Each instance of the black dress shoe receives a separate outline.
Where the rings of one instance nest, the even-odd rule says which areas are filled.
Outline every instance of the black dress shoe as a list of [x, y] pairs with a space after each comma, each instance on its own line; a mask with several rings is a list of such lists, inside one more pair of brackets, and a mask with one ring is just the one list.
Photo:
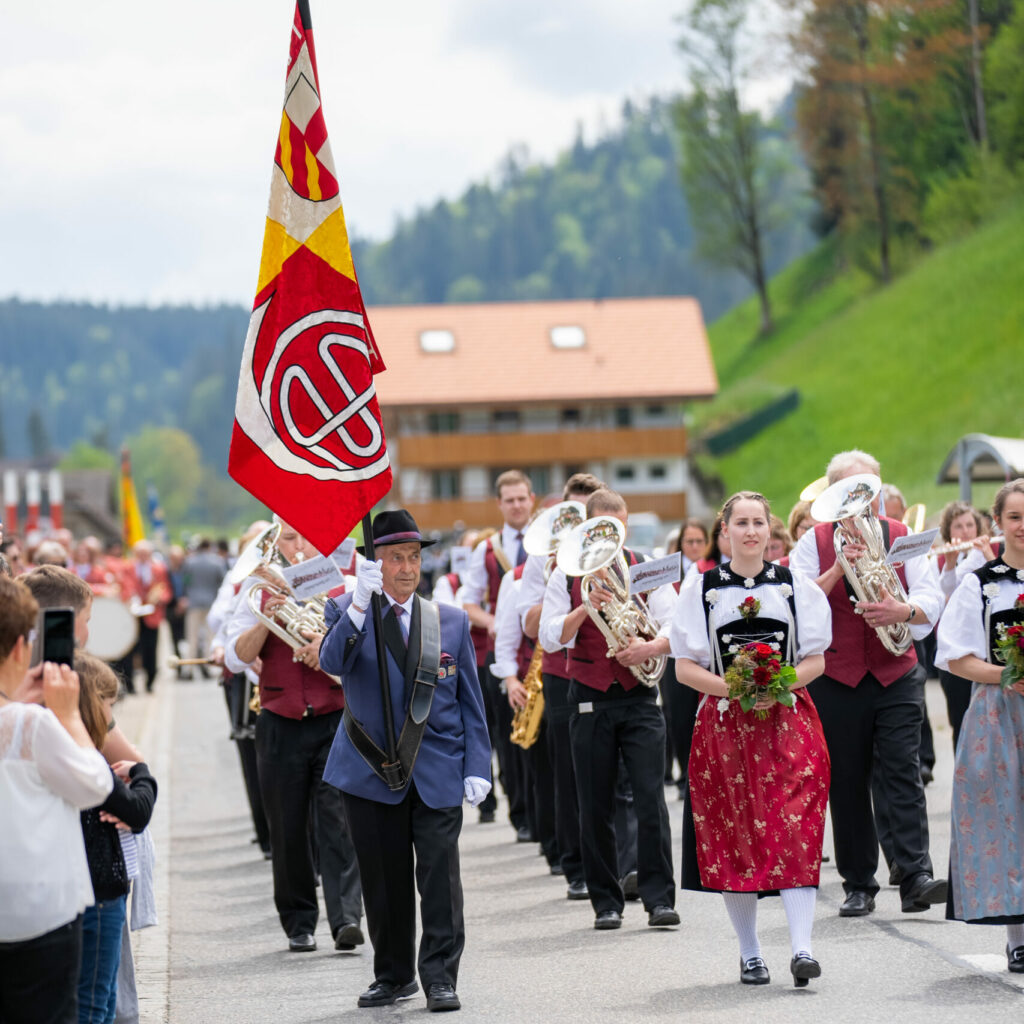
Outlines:
[[926, 911], [932, 905], [946, 902], [948, 889], [948, 882], [944, 879], [935, 879], [927, 873], [922, 873], [916, 877], [911, 887], [902, 898], [901, 908], [904, 913], [913, 913]]
[[874, 897], [868, 892], [861, 890], [854, 890], [846, 896], [839, 910], [839, 917], [850, 917], [865, 916], [871, 913], [875, 908]]
[[534, 841], [532, 833], [528, 826], [521, 826], [516, 829], [516, 841], [519, 843], [529, 843]]
[[630, 871], [620, 882], [623, 892], [624, 899], [627, 901], [634, 901], [639, 900], [638, 880], [636, 871]]
[[820, 978], [821, 972], [820, 964], [807, 953], [801, 952], [792, 958], [790, 968], [795, 987], [806, 987], [810, 978]]
[[478, 822], [482, 824], [489, 823], [494, 823], [495, 819], [495, 812], [492, 810], [480, 810]]
[[765, 961], [760, 957], [753, 957], [746, 960], [741, 959], [740, 979], [743, 984], [762, 985], [770, 983], [770, 976]]
[[367, 990], [358, 997], [357, 1006], [362, 1007], [373, 1007], [393, 1004], [399, 1000], [409, 998], [418, 991], [418, 983], [414, 980], [402, 985], [376, 979]]
[[620, 912], [615, 910], [607, 910], [596, 913], [594, 928], [598, 930], [612, 930], [620, 928], [622, 923], [622, 916]]
[[584, 900], [589, 899], [589, 891], [586, 882], [582, 880], [577, 880], [569, 883], [566, 894], [566, 898], [570, 900]]
[[364, 936], [358, 924], [354, 923], [344, 924], [335, 937], [335, 949], [339, 951], [351, 951], [358, 945], [364, 944], [365, 940]]
[[666, 905], [660, 905], [649, 911], [648, 925], [652, 927], [661, 927], [679, 925], [680, 921], [678, 913], [672, 908]]
[[446, 984], [436, 984], [430, 984], [427, 995], [427, 1009], [432, 1012], [454, 1011], [461, 1009], [461, 1004], [453, 986]]
[[317, 945], [314, 936], [311, 934], [305, 933], [289, 937], [289, 950], [293, 952], [307, 952], [316, 951]]
[[1008, 970], [1012, 973], [1024, 973], [1024, 946], [1019, 946], [1011, 950], [1008, 945], [1006, 949], [1008, 965]]

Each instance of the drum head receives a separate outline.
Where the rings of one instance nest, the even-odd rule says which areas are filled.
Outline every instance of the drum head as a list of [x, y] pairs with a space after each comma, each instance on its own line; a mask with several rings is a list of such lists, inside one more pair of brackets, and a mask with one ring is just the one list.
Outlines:
[[88, 640], [84, 650], [105, 661], [116, 661], [126, 656], [134, 648], [138, 635], [138, 620], [123, 602], [113, 598], [97, 596], [93, 598]]

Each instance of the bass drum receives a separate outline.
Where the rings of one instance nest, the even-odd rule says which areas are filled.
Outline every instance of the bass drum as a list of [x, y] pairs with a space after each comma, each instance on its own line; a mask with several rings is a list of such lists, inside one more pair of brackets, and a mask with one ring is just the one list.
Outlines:
[[124, 603], [118, 599], [99, 596], [93, 598], [88, 641], [85, 646], [85, 650], [104, 661], [111, 662], [119, 660], [129, 654], [136, 644], [139, 630], [138, 620]]

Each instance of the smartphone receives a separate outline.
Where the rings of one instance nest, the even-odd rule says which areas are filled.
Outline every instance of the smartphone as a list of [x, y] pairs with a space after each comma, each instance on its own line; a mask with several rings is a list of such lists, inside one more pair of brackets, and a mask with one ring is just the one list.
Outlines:
[[38, 630], [41, 661], [72, 665], [75, 642], [74, 626], [75, 614], [73, 609], [69, 607], [43, 609], [40, 614], [40, 624]]

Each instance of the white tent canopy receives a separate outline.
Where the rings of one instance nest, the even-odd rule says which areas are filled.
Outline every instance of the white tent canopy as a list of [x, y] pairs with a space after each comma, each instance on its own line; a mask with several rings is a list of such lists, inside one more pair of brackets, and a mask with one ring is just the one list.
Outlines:
[[939, 484], [959, 481], [961, 500], [971, 501], [972, 481], [1006, 481], [1024, 476], [1024, 439], [996, 437], [986, 434], [976, 433], [963, 436], [945, 459], [936, 480]]

